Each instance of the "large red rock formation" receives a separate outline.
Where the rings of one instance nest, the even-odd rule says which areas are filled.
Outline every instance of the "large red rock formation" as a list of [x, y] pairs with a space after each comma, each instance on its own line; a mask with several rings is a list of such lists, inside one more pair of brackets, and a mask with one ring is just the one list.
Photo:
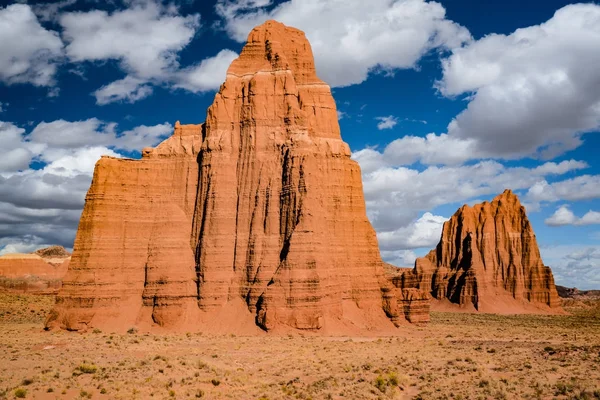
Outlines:
[[97, 164], [77, 233], [71, 266], [47, 324], [72, 329], [109, 325], [117, 329], [146, 324], [185, 329], [211, 329], [217, 325], [223, 329], [272, 329], [280, 327], [336, 332], [352, 329], [387, 329], [405, 319], [402, 310], [412, 304], [386, 280], [374, 230], [367, 219], [359, 165], [351, 159], [348, 145], [341, 140], [335, 104], [328, 85], [316, 76], [311, 47], [302, 32], [271, 20], [251, 31], [246, 46], [228, 70], [226, 79], [208, 110], [205, 124], [193, 126], [176, 124], [174, 135], [154, 149], [144, 149], [141, 161], [103, 157]]
[[47, 248], [42, 249], [30, 254], [25, 254], [17, 253], [0, 256], [0, 290], [15, 292], [24, 292], [38, 294], [56, 294], [61, 286], [62, 280], [67, 271], [70, 258], [70, 254], [62, 246], [52, 246]]
[[395, 286], [403, 288], [417, 288], [428, 291], [436, 299], [445, 301], [434, 305], [440, 308], [449, 302], [467, 310], [502, 313], [543, 312], [562, 312], [551, 269], [542, 263], [535, 235], [524, 208], [515, 194], [507, 190], [492, 201], [472, 206], [464, 205], [444, 224], [440, 242], [436, 248], [423, 257], [416, 260], [414, 269], [403, 273], [400, 277], [394, 278]]

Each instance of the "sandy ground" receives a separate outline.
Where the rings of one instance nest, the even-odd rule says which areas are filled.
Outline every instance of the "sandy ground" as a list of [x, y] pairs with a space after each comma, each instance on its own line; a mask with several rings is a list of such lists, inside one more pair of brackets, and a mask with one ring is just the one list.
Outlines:
[[131, 333], [121, 335], [98, 331], [81, 334], [61, 331], [47, 332], [42, 330], [44, 316], [52, 305], [53, 297], [0, 294], [0, 398], [70, 399], [75, 398], [111, 399], [176, 399], [191, 398], [222, 399], [416, 399], [600, 399], [600, 303], [571, 303], [569, 316], [499, 316], [434, 312], [430, 325], [419, 327], [402, 327], [396, 337], [322, 337], [307, 335], [248, 337], [199, 334], [162, 335]]

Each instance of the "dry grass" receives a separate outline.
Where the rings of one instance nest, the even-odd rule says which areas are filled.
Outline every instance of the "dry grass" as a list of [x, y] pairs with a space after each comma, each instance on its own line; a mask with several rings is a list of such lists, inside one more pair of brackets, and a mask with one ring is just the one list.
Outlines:
[[396, 399], [408, 398], [437, 399], [600, 399], [600, 316], [594, 307], [574, 307], [578, 314], [570, 316], [509, 316], [433, 313], [431, 324], [425, 327], [402, 327], [397, 337], [366, 338], [298, 336], [270, 337], [209, 336], [200, 334], [162, 335], [132, 333], [120, 335], [97, 331], [80, 334], [65, 332], [43, 332], [42, 327], [43, 313], [51, 307], [52, 298], [26, 296], [0, 295], [0, 346], [4, 351], [0, 352], [0, 397], [12, 398], [25, 392], [25, 398], [162, 399], [204, 398], [209, 399]]

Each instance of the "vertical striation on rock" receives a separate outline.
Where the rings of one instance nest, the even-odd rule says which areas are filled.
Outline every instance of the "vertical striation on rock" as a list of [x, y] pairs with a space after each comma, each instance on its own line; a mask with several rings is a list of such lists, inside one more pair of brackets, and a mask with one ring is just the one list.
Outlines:
[[400, 277], [394, 278], [395, 286], [403, 288], [418, 288], [430, 292], [434, 299], [445, 299], [464, 308], [487, 312], [513, 313], [528, 312], [562, 312], [551, 269], [543, 264], [532, 227], [518, 198], [513, 192], [507, 190], [492, 201], [472, 206], [464, 205], [444, 224], [440, 242], [437, 247], [425, 256], [416, 260], [414, 269], [403, 273]]
[[176, 125], [174, 135], [154, 149], [145, 149], [141, 160], [102, 158], [97, 164], [76, 238], [72, 263], [47, 325], [75, 329], [109, 324], [120, 329], [146, 323], [169, 327], [207, 328], [218, 323], [223, 326], [226, 312], [236, 316], [232, 324], [250, 323], [267, 331], [279, 327], [339, 332], [350, 329], [385, 330], [404, 320], [404, 298], [385, 276], [374, 230], [367, 219], [359, 165], [350, 158], [349, 146], [341, 140], [335, 104], [329, 86], [316, 76], [311, 48], [303, 32], [269, 20], [252, 31], [238, 59], [231, 64], [225, 81], [207, 112], [205, 124], [197, 126]]

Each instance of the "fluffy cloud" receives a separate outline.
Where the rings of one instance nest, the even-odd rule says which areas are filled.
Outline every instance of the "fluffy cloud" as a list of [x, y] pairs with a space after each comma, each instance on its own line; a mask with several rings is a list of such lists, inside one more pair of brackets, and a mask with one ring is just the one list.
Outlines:
[[416, 253], [411, 250], [397, 250], [391, 251], [381, 250], [381, 255], [384, 260], [389, 263], [396, 266], [401, 267], [412, 267], [417, 257]]
[[577, 177], [552, 183], [548, 183], [545, 179], [537, 181], [528, 191], [526, 197], [528, 201], [537, 204], [547, 202], [555, 202], [563, 200], [572, 201], [590, 200], [600, 198], [600, 175], [582, 175]]
[[75, 62], [86, 61], [95, 61], [113, 59], [119, 61], [123, 69], [133, 76], [143, 79], [148, 79], [162, 76], [178, 66], [177, 53], [190, 42], [199, 26], [200, 16], [196, 14], [183, 17], [176, 14], [172, 10], [152, 1], [136, 3], [130, 8], [109, 13], [98, 10], [66, 13], [61, 16], [60, 23], [63, 29], [63, 36], [67, 42], [66, 52], [69, 59]]
[[57, 1], [49, 3], [44, 3], [34, 4], [31, 6], [34, 12], [38, 17], [42, 21], [51, 21], [53, 22], [57, 20], [60, 11], [64, 8], [74, 5], [78, 0], [64, 0], [62, 1]]
[[455, 139], [446, 134], [437, 135], [432, 132], [424, 137], [412, 136], [408, 135], [393, 141], [386, 146], [383, 152], [380, 152], [375, 149], [364, 149], [355, 153], [355, 157], [361, 160], [361, 166], [364, 162], [367, 169], [375, 168], [382, 163], [389, 165], [409, 165], [419, 162], [426, 165], [458, 165], [473, 159], [483, 158], [485, 154], [477, 153], [475, 144], [473, 140], [469, 140]]
[[597, 289], [600, 287], [600, 246], [564, 245], [541, 247], [540, 251], [545, 264], [551, 266], [557, 284], [569, 287], [577, 287], [582, 290]]
[[467, 108], [448, 125], [448, 134], [455, 139], [472, 140], [476, 142], [478, 152], [511, 159], [529, 155], [550, 158], [577, 147], [582, 143], [581, 134], [600, 129], [600, 69], [596, 67], [600, 62], [600, 5], [590, 4], [569, 5], [557, 11], [551, 19], [540, 25], [519, 29], [509, 35], [492, 34], [453, 50], [452, 55], [443, 61], [443, 78], [436, 84], [443, 95], [450, 96], [468, 94], [470, 101]]
[[28, 168], [30, 162], [34, 154], [23, 144], [22, 137], [25, 130], [14, 125], [14, 124], [0, 121], [0, 140], [3, 144], [0, 150], [0, 173], [7, 172], [14, 172]]
[[600, 224], [600, 212], [590, 210], [584, 215], [580, 218], [575, 215], [569, 208], [567, 205], [562, 205], [556, 210], [554, 214], [545, 220], [545, 223], [550, 226], [578, 225], [585, 225]]
[[183, 68], [179, 64], [179, 52], [191, 42], [200, 26], [200, 14], [194, 14], [185, 16], [179, 15], [177, 7], [171, 5], [165, 6], [159, 1], [148, 0], [130, 3], [130, 8], [117, 10], [110, 13], [98, 10], [64, 13], [59, 20], [67, 46], [66, 53], [70, 61], [75, 62], [117, 60], [122, 70], [127, 74], [124, 78], [107, 84], [96, 90], [93, 94], [98, 105], [105, 105], [114, 102], [134, 103], [153, 94], [153, 85], [184, 89], [196, 93], [218, 89], [224, 79], [227, 68], [237, 54], [230, 50], [223, 50], [213, 57], [207, 58], [198, 64]]
[[377, 129], [380, 130], [390, 129], [397, 125], [398, 121], [398, 118], [392, 115], [389, 116], [379, 117], [374, 118], [379, 121], [377, 125]]
[[385, 231], [378, 233], [378, 237], [380, 249], [384, 251], [399, 249], [433, 248], [439, 242], [443, 224], [448, 218], [434, 215], [426, 211], [421, 217], [411, 224], [392, 231]]
[[17, 207], [8, 203], [0, 202], [0, 254], [18, 252], [29, 252], [41, 247], [55, 244], [59, 244], [68, 248], [72, 246], [81, 210], [49, 209], [32, 209], [24, 207]]
[[218, 89], [225, 80], [226, 76], [226, 72], [229, 66], [238, 55], [230, 50], [226, 49], [221, 51], [215, 56], [204, 60], [200, 63], [183, 69], [176, 73], [176, 82], [174, 87], [188, 90], [195, 93], [208, 91]]
[[553, 215], [546, 219], [545, 223], [550, 226], [557, 226], [570, 225], [574, 223], [577, 219], [573, 212], [565, 205], [558, 208]]
[[138, 150], [154, 144], [172, 132], [172, 125], [167, 123], [151, 126], [138, 126], [132, 130], [116, 133], [116, 123], [106, 123], [95, 118], [86, 120], [71, 122], [63, 120], [57, 120], [49, 123], [43, 122], [37, 125], [29, 136], [30, 142], [35, 143], [46, 144], [48, 148], [43, 157], [54, 159], [53, 150], [63, 151], [69, 149], [97, 146], [111, 147], [129, 151]]
[[[469, 160], [484, 158], [483, 154], [477, 152], [474, 141], [457, 140], [445, 134], [437, 135], [430, 133], [426, 137], [406, 136], [395, 140], [390, 143], [381, 151], [376, 148], [366, 148], [353, 153], [353, 158], [360, 163], [363, 172], [370, 172], [384, 167], [407, 166], [419, 162], [425, 165], [447, 165], [458, 166]], [[574, 160], [567, 160], [559, 163], [547, 162], [535, 168], [535, 176], [554, 175], [560, 175], [571, 171], [584, 169], [588, 167], [587, 163]]]
[[449, 49], [454, 48], [471, 39], [469, 32], [459, 25], [445, 18], [445, 9], [440, 3], [421, 0], [374, 0], [366, 2], [361, 0], [288, 0], [273, 7], [270, 0], [220, 0], [215, 10], [224, 18], [224, 28], [233, 39], [243, 43], [252, 28], [268, 19], [274, 19], [303, 30], [312, 44], [318, 75], [334, 87], [353, 85], [365, 81], [370, 73], [376, 71], [391, 71], [402, 68], [414, 68], [422, 56], [433, 49]]
[[[130, 151], [155, 144], [173, 128], [170, 124], [151, 126], [139, 126], [125, 132], [118, 132], [114, 123], [105, 123], [95, 118], [73, 122], [61, 120], [39, 124], [26, 136], [25, 130], [8, 123], [0, 123], [0, 138], [10, 146], [0, 148], [0, 197], [0, 250], [7, 251], [32, 249], [47, 244], [59, 244], [71, 248], [86, 193], [89, 187], [96, 161], [103, 155], [120, 157], [118, 150]], [[23, 149], [27, 151], [22, 160], [11, 156], [15, 149]], [[37, 169], [27, 168], [32, 158], [43, 166]]]
[[57, 65], [63, 54], [63, 44], [57, 33], [46, 29], [41, 26], [31, 8], [24, 4], [14, 4], [4, 8], [0, 8], [0, 80], [7, 84], [24, 83], [30, 83], [37, 86], [49, 86], [53, 84]]
[[129, 103], [133, 103], [151, 95], [153, 91], [152, 87], [143, 80], [129, 76], [128, 76], [123, 79], [112, 82], [95, 91], [93, 94], [96, 98], [97, 105], [105, 105], [113, 102], [117, 102], [121, 101]]

